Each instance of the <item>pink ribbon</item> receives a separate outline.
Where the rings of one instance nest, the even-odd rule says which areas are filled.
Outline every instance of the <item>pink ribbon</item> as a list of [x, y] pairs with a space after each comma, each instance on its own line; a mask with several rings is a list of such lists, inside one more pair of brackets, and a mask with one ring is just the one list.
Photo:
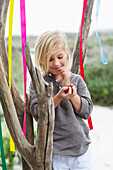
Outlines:
[[[27, 73], [27, 69], [25, 55], [24, 46], [26, 42], [26, 22], [25, 7], [25, 0], [20, 0], [20, 9], [21, 23], [21, 35], [22, 49], [23, 63], [24, 78], [24, 100], [26, 104], [26, 87]], [[24, 105], [24, 115], [23, 128], [23, 132], [26, 138], [26, 108]]]
[[[82, 37], [83, 27], [85, 14], [87, 2], [87, 0], [84, 0], [83, 9], [82, 17], [81, 24], [80, 37], [80, 74], [84, 81], [85, 81], [84, 70], [83, 66], [83, 62], [82, 49]], [[88, 122], [90, 130], [94, 129], [93, 128], [91, 117], [91, 115], [88, 120]]]

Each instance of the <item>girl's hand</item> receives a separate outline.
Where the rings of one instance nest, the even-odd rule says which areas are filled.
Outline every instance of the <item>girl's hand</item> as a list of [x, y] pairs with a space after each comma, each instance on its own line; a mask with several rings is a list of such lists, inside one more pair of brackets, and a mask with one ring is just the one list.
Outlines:
[[58, 70], [61, 76], [62, 84], [63, 87], [70, 84], [71, 73], [68, 69], [64, 67], [60, 67]]
[[72, 85], [68, 87], [63, 87], [58, 93], [59, 98], [63, 98], [61, 99], [65, 98], [70, 100], [77, 94], [76, 87], [73, 85]]
[[[54, 97], [53, 99], [54, 103], [54, 107], [56, 108], [63, 98], [69, 99], [72, 103], [73, 101], [76, 102], [76, 100], [79, 100], [75, 98], [77, 97], [75, 96], [79, 96], [77, 94], [76, 87], [74, 85], [71, 87], [66, 87], [66, 86], [61, 89]], [[67, 94], [66, 92], [67, 89]]]

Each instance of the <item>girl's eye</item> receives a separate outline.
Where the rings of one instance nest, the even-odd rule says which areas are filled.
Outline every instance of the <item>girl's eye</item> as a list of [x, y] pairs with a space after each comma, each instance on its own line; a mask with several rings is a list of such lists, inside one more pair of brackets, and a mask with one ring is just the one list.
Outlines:
[[51, 63], [52, 59], [51, 57], [49, 61], [50, 61]]
[[62, 56], [58, 56], [58, 59], [62, 59], [64, 57]]

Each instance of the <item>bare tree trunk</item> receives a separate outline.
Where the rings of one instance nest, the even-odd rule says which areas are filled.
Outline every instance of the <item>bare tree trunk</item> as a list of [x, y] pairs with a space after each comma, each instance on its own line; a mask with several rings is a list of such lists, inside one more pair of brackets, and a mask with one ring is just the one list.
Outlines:
[[[83, 52], [83, 59], [85, 58], [86, 52], [86, 43], [90, 27], [91, 21], [92, 7], [93, 9], [94, 0], [88, 0], [87, 3], [85, 16], [84, 20], [83, 31], [82, 36], [82, 40], [83, 48], [82, 46]], [[72, 72], [78, 74], [79, 70], [79, 66], [80, 62], [79, 64], [80, 52], [80, 29], [79, 31], [75, 45], [73, 52], [73, 60], [71, 70]]]

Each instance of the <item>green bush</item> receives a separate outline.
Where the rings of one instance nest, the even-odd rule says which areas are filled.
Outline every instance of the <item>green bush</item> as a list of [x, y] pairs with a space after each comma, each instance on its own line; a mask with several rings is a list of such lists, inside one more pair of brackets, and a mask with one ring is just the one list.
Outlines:
[[22, 95], [24, 90], [24, 82], [23, 71], [23, 67], [22, 54], [21, 53], [23, 52], [20, 52], [16, 53], [18, 52], [13, 52], [12, 67], [12, 75], [16, 84], [17, 90], [19, 91], [20, 95]]
[[91, 94], [94, 104], [104, 105], [108, 106], [113, 105], [113, 73], [113, 61], [109, 61], [107, 65], [105, 65], [101, 62], [103, 61], [93, 61], [85, 65], [85, 77], [86, 83]]
[[[5, 158], [6, 162], [7, 170], [12, 170], [15, 166], [18, 167], [16, 166], [20, 167], [20, 168], [18, 169], [22, 169], [21, 168], [20, 164], [21, 166], [21, 158], [19, 152], [16, 150], [15, 152], [11, 152], [10, 149], [10, 135], [7, 125], [5, 121], [5, 119], [3, 115], [3, 112], [2, 114], [1, 120], [2, 132], [3, 143]], [[0, 153], [0, 169], [2, 165], [1, 156], [1, 151]]]

